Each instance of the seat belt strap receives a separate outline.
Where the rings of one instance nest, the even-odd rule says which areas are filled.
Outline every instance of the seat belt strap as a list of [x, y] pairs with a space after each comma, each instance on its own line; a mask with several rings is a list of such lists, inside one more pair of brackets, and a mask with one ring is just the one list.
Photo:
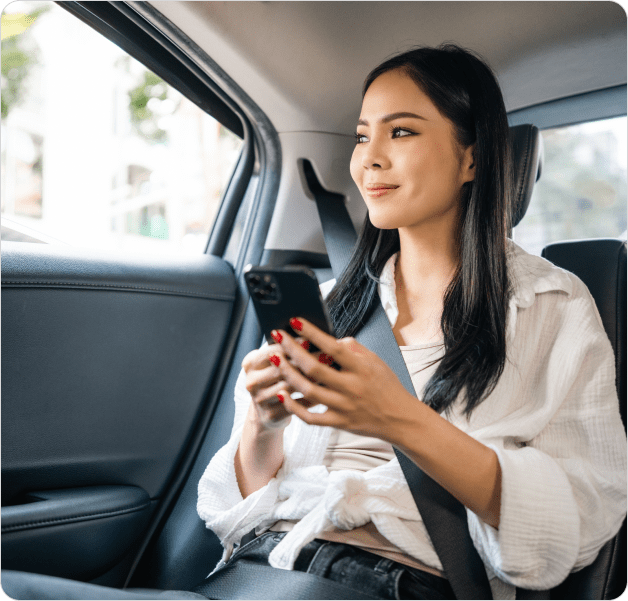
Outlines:
[[[397, 449], [394, 450], [431, 540], [442, 564], [446, 576], [458, 599], [492, 599], [492, 593], [484, 565], [472, 541], [468, 530], [466, 512], [462, 504], [426, 474], [412, 461]], [[357, 236], [342, 196], [323, 190], [310, 168], [304, 169], [309, 186], [316, 200], [328, 254], [334, 275], [338, 279], [349, 261]], [[412, 395], [417, 396], [410, 376], [381, 303], [376, 303], [376, 307], [365, 325], [355, 338], [383, 359], [396, 374], [404, 386]]]

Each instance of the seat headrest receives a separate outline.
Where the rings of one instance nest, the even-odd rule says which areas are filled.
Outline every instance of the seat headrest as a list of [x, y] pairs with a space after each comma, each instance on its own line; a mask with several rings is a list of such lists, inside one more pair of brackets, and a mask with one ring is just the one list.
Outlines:
[[511, 211], [511, 226], [515, 227], [521, 220], [525, 214], [529, 205], [534, 185], [541, 175], [543, 159], [543, 143], [539, 128], [529, 124], [509, 127], [509, 138], [513, 168], [514, 190]]

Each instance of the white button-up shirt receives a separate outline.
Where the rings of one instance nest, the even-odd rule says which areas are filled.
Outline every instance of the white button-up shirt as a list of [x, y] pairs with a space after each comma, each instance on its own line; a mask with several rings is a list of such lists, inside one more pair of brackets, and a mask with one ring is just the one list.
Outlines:
[[[495, 390], [473, 411], [470, 419], [463, 417], [460, 399], [448, 421], [495, 451], [501, 466], [502, 483], [499, 531], [467, 509], [469, 532], [486, 566], [495, 598], [514, 599], [514, 586], [541, 590], [558, 585], [571, 572], [592, 563], [603, 544], [618, 532], [626, 512], [626, 440], [619, 412], [613, 352], [591, 295], [580, 279], [509, 242], [508, 267], [513, 290], [507, 318], [507, 362]], [[213, 457], [199, 483], [198, 514], [219, 537], [225, 549], [224, 562], [244, 534], [255, 528], [259, 534], [279, 520], [300, 520], [268, 557], [272, 566], [290, 570], [302, 547], [328, 528], [352, 529], [372, 521], [380, 533], [405, 553], [434, 568], [442, 569], [396, 458], [363, 474], [349, 469], [330, 473], [322, 464], [331, 428], [308, 425], [294, 415], [284, 434], [284, 462], [275, 479], [243, 500], [236, 480], [234, 458], [251, 398], [244, 386], [245, 376], [242, 371], [235, 387], [235, 421], [229, 442]], [[397, 320], [393, 255], [381, 275], [380, 298], [392, 326]], [[322, 285], [323, 294], [331, 290], [334, 281]]]

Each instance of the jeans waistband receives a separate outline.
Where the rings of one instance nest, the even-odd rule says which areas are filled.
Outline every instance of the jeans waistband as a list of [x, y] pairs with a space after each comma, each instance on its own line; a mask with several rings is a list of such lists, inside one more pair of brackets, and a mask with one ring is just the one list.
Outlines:
[[[455, 599], [453, 591], [446, 579], [377, 555], [351, 545], [315, 539], [303, 548], [296, 560], [294, 570], [309, 573], [336, 581], [346, 586], [386, 599]], [[268, 556], [284, 537], [288, 533], [282, 532], [267, 532], [238, 548], [227, 563], [241, 561], [268, 565]]]

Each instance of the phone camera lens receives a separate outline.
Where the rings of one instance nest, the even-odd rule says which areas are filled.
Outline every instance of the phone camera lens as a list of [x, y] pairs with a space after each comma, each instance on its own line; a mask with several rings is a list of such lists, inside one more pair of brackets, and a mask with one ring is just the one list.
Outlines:
[[249, 276], [249, 281], [252, 285], [256, 286], [260, 284], [261, 278], [257, 275], [253, 275]]

